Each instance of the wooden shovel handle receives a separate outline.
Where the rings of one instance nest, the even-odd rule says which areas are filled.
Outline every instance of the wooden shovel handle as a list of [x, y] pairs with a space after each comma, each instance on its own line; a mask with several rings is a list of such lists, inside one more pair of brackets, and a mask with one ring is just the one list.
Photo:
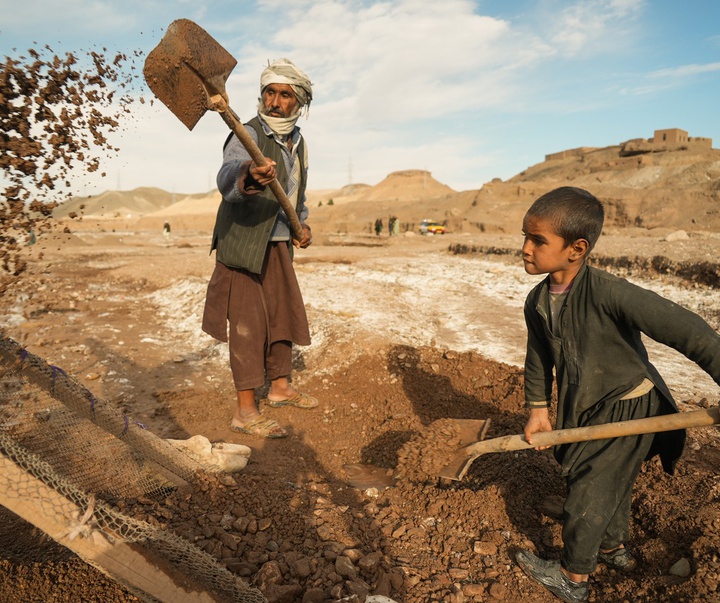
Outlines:
[[540, 446], [552, 446], [561, 444], [594, 440], [649, 433], [653, 433], [683, 429], [692, 427], [707, 426], [720, 423], [720, 407], [658, 416], [641, 419], [630, 420], [591, 426], [540, 432], [533, 435], [533, 444], [528, 444], [523, 435], [515, 435], [500, 437], [474, 443], [464, 448], [468, 457], [491, 452], [499, 452], [528, 449]]
[[[221, 95], [215, 95], [210, 99], [213, 110], [217, 111], [238, 138], [256, 165], [261, 166], [268, 164], [266, 159], [255, 142], [237, 116]], [[299, 220], [294, 207], [277, 179], [273, 179], [268, 185], [283, 209], [289, 221], [294, 237], [298, 240], [304, 239], [304, 230]]]

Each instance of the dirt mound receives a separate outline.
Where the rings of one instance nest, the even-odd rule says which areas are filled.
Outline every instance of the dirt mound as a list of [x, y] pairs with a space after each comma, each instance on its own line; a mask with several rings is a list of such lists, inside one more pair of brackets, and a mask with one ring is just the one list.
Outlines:
[[[458, 272], [437, 261], [448, 254], [439, 237], [387, 239], [377, 247], [329, 246], [298, 252], [298, 276], [304, 280], [314, 344], [295, 355], [295, 384], [320, 398], [317, 410], [262, 408], [291, 432], [285, 441], [266, 441], [227, 430], [234, 392], [225, 348], [201, 333], [199, 312], [214, 260], [207, 252], [207, 236], [165, 240], [157, 234], [85, 234], [86, 247], [52, 246], [2, 298], [5, 332], [163, 437], [184, 438], [201, 433], [211, 440], [245, 444], [253, 448], [248, 466], [236, 476], [196, 481], [191, 489], [155, 498], [110, 501], [118, 508], [187, 537], [235, 573], [260, 587], [271, 601], [330, 602], [371, 592], [409, 603], [505, 600], [550, 603], [554, 597], [530, 581], [514, 563], [513, 552], [522, 545], [554, 559], [559, 555], [564, 481], [550, 452], [523, 451], [483, 455], [474, 462], [463, 482], [449, 482], [435, 476], [438, 460], [453, 452], [458, 441], [447, 419], [491, 420], [488, 438], [521, 433], [525, 420], [522, 368], [491, 359], [498, 330], [522, 329], [521, 292], [498, 281], [512, 269], [499, 255], [476, 258], [447, 257]], [[720, 448], [717, 428], [690, 429], [687, 449], [674, 478], [663, 473], [656, 459], [646, 464], [635, 491], [630, 545], [642, 564], [626, 576], [602, 566], [590, 580], [594, 601], [713, 601], [720, 577], [717, 562], [720, 502], [717, 476]], [[137, 600], [76, 560], [47, 553], [47, 541], [10, 518], [0, 534], [0, 600], [12, 602], [58, 598], [128, 602]], [[465, 333], [485, 318], [490, 340], [476, 351], [456, 351], [449, 345], [410, 343], [441, 336], [453, 327]], [[660, 250], [666, 256], [679, 249], [666, 242], [628, 237], [617, 242], [621, 255]], [[695, 283], [686, 293], [716, 311], [716, 292]], [[678, 399], [684, 411], [714, 403], [690, 393]], [[426, 271], [445, 276], [432, 282], [449, 286], [436, 297], [429, 294]], [[683, 559], [692, 569], [687, 577], [672, 575], [670, 568]], [[407, 308], [405, 323], [390, 313], [390, 304]], [[717, 239], [703, 239], [696, 247], [715, 250]], [[323, 273], [348, 292], [326, 288]], [[372, 255], [380, 269], [363, 276]], [[371, 480], [357, 480], [358, 468], [367, 467]], [[424, 285], [414, 289], [411, 266]], [[684, 371], [673, 380], [695, 381]], [[508, 309], [492, 306], [505, 298]]]

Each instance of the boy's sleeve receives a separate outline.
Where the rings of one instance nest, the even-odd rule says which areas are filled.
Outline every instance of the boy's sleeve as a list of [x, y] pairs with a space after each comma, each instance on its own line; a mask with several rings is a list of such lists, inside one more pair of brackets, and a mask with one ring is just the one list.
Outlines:
[[526, 300], [524, 313], [528, 334], [524, 374], [525, 388], [525, 403], [527, 408], [540, 408], [548, 406], [552, 394], [553, 372], [553, 361], [540, 317], [535, 309], [530, 295]]
[[625, 320], [649, 337], [678, 351], [696, 363], [720, 385], [720, 335], [708, 323], [695, 313], [651, 291], [642, 288], [626, 281], [620, 281], [613, 294], [613, 302], [617, 319]]

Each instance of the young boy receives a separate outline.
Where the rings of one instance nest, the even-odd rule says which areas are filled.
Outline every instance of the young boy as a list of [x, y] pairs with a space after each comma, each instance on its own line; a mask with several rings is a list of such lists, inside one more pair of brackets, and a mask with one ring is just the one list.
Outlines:
[[[525, 366], [525, 391], [529, 417], [523, 434], [530, 444], [534, 433], [552, 430], [548, 410], [555, 370], [558, 395], [557, 428], [572, 428], [679, 412], [665, 383], [651, 363], [640, 337], [642, 333], [677, 350], [695, 362], [720, 384], [720, 336], [702, 318], [647, 290], [586, 264], [586, 259], [601, 233], [605, 211], [594, 195], [576, 187], [561, 187], [539, 197], [529, 209], [523, 221], [524, 242], [522, 250], [525, 270], [530, 275], [549, 274], [528, 296], [524, 307], [528, 336]], [[563, 550], [561, 561], [546, 561], [523, 549], [516, 554], [516, 561], [528, 575], [566, 602], [586, 602], [588, 595], [587, 576], [595, 570], [597, 561], [620, 570], [632, 570], [637, 563], [623, 543], [628, 539], [632, 489], [643, 461], [659, 453], [665, 470], [671, 474], [683, 450], [685, 431], [666, 432], [562, 445], [554, 451], [565, 478], [567, 496], [564, 507]]]

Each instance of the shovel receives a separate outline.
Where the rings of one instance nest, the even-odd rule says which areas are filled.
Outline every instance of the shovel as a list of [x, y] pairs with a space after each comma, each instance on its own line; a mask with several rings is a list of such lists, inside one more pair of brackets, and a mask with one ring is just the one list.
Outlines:
[[[529, 449], [541, 446], [552, 446], [569, 443], [613, 438], [625, 436], [677, 430], [693, 427], [708, 426], [720, 423], [720, 407], [707, 409], [597, 425], [535, 433], [532, 445], [526, 442], [524, 435], [511, 435], [473, 443], [457, 450], [446, 465], [438, 472], [438, 476], [453, 480], [462, 480], [474, 460], [485, 453], [514, 451]], [[471, 423], [471, 428], [477, 428], [474, 419]], [[458, 420], [459, 425], [471, 420]]]
[[[237, 62], [222, 46], [203, 29], [191, 20], [179, 19], [171, 23], [159, 44], [147, 55], [143, 71], [146, 81], [152, 91], [188, 129], [192, 129], [208, 109], [218, 112], [240, 141], [257, 166], [267, 165], [266, 159], [229, 104], [225, 83]], [[279, 182], [275, 179], [268, 185], [285, 212], [295, 239], [303, 240], [304, 232], [293, 206]]]

